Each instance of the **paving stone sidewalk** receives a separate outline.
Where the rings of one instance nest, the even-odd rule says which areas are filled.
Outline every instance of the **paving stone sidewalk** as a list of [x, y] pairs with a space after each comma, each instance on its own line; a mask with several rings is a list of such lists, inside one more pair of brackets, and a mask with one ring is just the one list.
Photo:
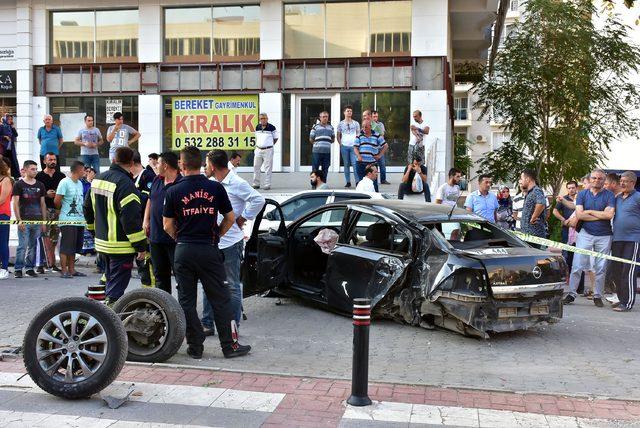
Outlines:
[[[152, 406], [154, 402], [177, 406], [188, 404], [211, 405], [223, 392], [229, 396], [225, 402], [212, 406], [227, 412], [242, 411], [229, 419], [216, 419], [218, 426], [237, 426], [241, 419], [244, 426], [393, 426], [397, 424], [431, 426], [517, 426], [554, 426], [571, 427], [600, 426], [607, 427], [640, 426], [640, 402], [534, 394], [501, 393], [489, 391], [442, 388], [385, 383], [370, 383], [369, 393], [375, 405], [361, 408], [354, 408], [345, 404], [350, 392], [349, 381], [288, 376], [275, 376], [229, 371], [127, 363], [117, 380], [119, 384], [135, 383], [142, 392], [134, 393], [134, 400], [149, 403], [137, 403], [136, 406]], [[12, 385], [7, 385], [7, 374], [16, 378], [25, 370], [19, 359], [0, 362], [0, 391]], [[146, 410], [148, 419], [142, 419], [130, 409], [125, 412], [127, 404], [121, 409], [131, 419], [164, 423]], [[152, 396], [167, 388], [191, 387], [200, 392], [191, 394], [186, 390], [176, 390], [154, 400]], [[192, 410], [189, 420], [181, 423], [208, 426], [206, 417], [198, 418]], [[12, 412], [11, 401], [5, 402], [0, 393], [0, 412]], [[99, 416], [116, 422], [119, 417], [117, 411]], [[64, 409], [56, 408], [54, 414], [66, 414]], [[168, 418], [175, 423], [176, 412]], [[59, 407], [61, 400], [57, 400], [52, 403]], [[40, 394], [41, 400], [49, 395]], [[151, 388], [155, 384], [161, 388]], [[44, 406], [40, 411], [48, 411]], [[259, 395], [251, 397], [252, 392]], [[83, 413], [79, 416], [89, 417]]]

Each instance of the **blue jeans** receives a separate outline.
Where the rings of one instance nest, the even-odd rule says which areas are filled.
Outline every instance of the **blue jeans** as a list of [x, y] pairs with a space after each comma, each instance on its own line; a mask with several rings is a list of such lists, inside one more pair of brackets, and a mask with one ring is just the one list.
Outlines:
[[[367, 166], [371, 164], [372, 165], [378, 165], [377, 162], [363, 162], [357, 161], [356, 164], [356, 173], [358, 180], [357, 179], [358, 183], [361, 179], [358, 177], [365, 177], [365, 171]], [[374, 181], [374, 187], [376, 192], [379, 192], [378, 185], [378, 180]]]
[[[10, 228], [10, 224], [2, 224], [0, 227], [0, 267], [3, 269], [7, 269], [9, 260], [9, 246]], [[0, 214], [0, 220], [9, 220], [11, 217], [5, 214]]]
[[320, 169], [325, 173], [325, 182], [328, 175], [331, 157], [331, 153], [312, 153], [312, 171], [316, 171]]
[[100, 159], [99, 155], [95, 154], [97, 155], [81, 155], [80, 157], [82, 162], [84, 163], [85, 167], [90, 167], [94, 169], [96, 173], [96, 174], [100, 173]]
[[18, 238], [19, 242], [16, 252], [15, 267], [15, 271], [21, 271], [24, 267], [28, 270], [33, 270], [35, 263], [35, 254], [37, 242], [41, 232], [41, 226], [39, 225], [27, 224], [24, 231], [21, 231], [18, 227]]
[[385, 160], [386, 154], [383, 154], [379, 160], [378, 161], [381, 182], [386, 182], [386, 158]]
[[[235, 320], [239, 327], [242, 314], [242, 285], [240, 281], [240, 276], [241, 264], [243, 256], [244, 245], [244, 241], [240, 241], [235, 244], [227, 248], [220, 250], [223, 256], [223, 260], [226, 276], [226, 283], [229, 288], [231, 296], [230, 303], [232, 308], [231, 311]], [[212, 306], [206, 297], [203, 300], [203, 314], [202, 323], [205, 328], [213, 328], [213, 310]]]
[[344, 166], [344, 174], [346, 183], [351, 183], [351, 178], [350, 169], [353, 168], [355, 182], [358, 182], [359, 180], [356, 167], [357, 159], [353, 146], [347, 146], [341, 145], [341, 156], [343, 160]]

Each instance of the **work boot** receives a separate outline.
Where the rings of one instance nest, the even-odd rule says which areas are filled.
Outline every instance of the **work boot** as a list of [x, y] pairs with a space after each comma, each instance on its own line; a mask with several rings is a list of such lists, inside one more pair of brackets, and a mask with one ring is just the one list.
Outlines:
[[595, 297], [594, 296], [593, 301], [596, 307], [604, 307], [602, 299], [599, 297]]
[[25, 275], [29, 277], [38, 277], [38, 274], [32, 269], [30, 269], [25, 271]]
[[233, 349], [229, 351], [223, 351], [224, 357], [227, 358], [232, 358], [244, 356], [248, 354], [251, 349], [251, 346], [247, 345], [242, 345], [236, 344], [234, 349]]

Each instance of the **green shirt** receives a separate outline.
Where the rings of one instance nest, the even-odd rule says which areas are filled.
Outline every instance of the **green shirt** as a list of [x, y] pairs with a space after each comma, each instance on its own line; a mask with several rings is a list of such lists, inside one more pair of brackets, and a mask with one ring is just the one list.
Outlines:
[[[55, 194], [63, 196], [59, 219], [61, 221], [79, 221], [84, 222], [85, 220], [83, 213], [83, 186], [80, 180], [75, 181], [68, 177], [61, 180]], [[81, 223], [76, 226], [83, 226]]]

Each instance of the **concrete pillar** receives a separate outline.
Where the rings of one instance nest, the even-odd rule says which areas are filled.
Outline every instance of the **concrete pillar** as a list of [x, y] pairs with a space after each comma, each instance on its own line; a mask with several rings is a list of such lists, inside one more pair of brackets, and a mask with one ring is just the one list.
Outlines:
[[410, 103], [412, 112], [419, 109], [422, 113], [423, 119], [430, 128], [430, 133], [425, 139], [426, 156], [425, 163], [429, 171], [428, 176], [432, 194], [446, 179], [446, 175], [453, 162], [451, 149], [447, 147], [450, 145], [450, 122], [448, 122], [448, 114], [447, 93], [443, 90], [435, 90], [431, 91], [411, 91]]
[[449, 19], [448, 0], [412, 0], [411, 56], [418, 57], [431, 57], [447, 56]]
[[38, 159], [39, 151], [39, 146], [35, 141], [35, 132], [38, 120], [34, 117], [32, 104], [33, 88], [32, 49], [32, 8], [30, 0], [18, 0], [16, 6], [16, 87], [16, 128], [18, 132], [17, 149], [18, 160], [20, 164], [27, 159]]
[[138, 130], [141, 134], [138, 147], [144, 164], [144, 161], [150, 152], [161, 153], [163, 150], [162, 146], [163, 130], [163, 101], [161, 95], [138, 95], [138, 122], [139, 126]]
[[155, 63], [162, 62], [162, 51], [163, 41], [162, 16], [163, 10], [156, 0], [141, 0], [139, 4], [139, 28], [138, 55], [140, 63]]
[[260, 3], [260, 60], [277, 60], [283, 58], [283, 4], [282, 0], [262, 0]]

